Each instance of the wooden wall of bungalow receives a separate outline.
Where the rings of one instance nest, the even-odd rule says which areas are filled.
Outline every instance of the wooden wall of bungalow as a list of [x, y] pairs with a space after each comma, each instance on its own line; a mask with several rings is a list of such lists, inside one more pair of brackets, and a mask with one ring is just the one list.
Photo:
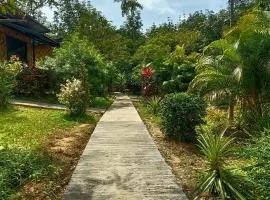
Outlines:
[[2, 25], [0, 25], [0, 60], [8, 60], [7, 40], [7, 36], [14, 38], [23, 42], [26, 43], [27, 57], [27, 64], [32, 67], [33, 67], [35, 62], [34, 59], [37, 60], [43, 57], [51, 55], [53, 48], [53, 47], [47, 44], [38, 44], [34, 46], [33, 45], [33, 39], [30, 37], [26, 35], [14, 30]]

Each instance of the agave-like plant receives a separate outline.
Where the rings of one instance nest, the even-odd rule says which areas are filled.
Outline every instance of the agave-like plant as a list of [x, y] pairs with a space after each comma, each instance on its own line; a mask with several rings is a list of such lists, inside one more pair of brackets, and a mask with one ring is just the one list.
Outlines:
[[204, 155], [205, 155], [208, 166], [207, 172], [198, 185], [197, 189], [195, 193], [195, 199], [199, 199], [202, 195], [202, 194], [206, 194], [211, 197], [224, 200], [227, 199], [236, 199], [243, 200], [252, 195], [251, 194], [248, 188], [251, 186], [251, 182], [245, 176], [235, 172], [235, 170], [226, 168], [226, 158], [231, 155], [232, 151], [231, 145], [235, 138], [224, 136], [225, 131], [221, 134], [216, 135], [206, 128], [203, 128], [202, 133], [198, 136], [199, 147]]
[[162, 99], [160, 98], [162, 97], [160, 97], [154, 96], [156, 97], [152, 97], [147, 100], [147, 105], [149, 109], [150, 109], [153, 114], [158, 114], [160, 107], [160, 103]]

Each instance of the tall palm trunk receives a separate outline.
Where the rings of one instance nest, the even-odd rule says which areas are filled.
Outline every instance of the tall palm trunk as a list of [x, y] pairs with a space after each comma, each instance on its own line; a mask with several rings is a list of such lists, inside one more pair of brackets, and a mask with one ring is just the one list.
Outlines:
[[234, 119], [234, 111], [236, 103], [235, 99], [232, 97], [231, 98], [231, 99], [228, 111], [228, 122], [230, 127], [233, 123]]
[[228, 4], [229, 2], [230, 16], [230, 26], [232, 27], [235, 23], [235, 0], [229, 0]]

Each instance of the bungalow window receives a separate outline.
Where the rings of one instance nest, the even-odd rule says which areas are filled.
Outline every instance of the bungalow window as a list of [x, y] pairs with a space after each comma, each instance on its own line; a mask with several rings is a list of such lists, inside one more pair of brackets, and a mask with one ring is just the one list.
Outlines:
[[27, 43], [24, 42], [15, 38], [9, 36], [8, 35], [6, 39], [7, 43], [7, 54], [8, 58], [9, 58], [14, 55], [15, 55], [20, 58], [21, 61], [25, 63], [27, 63]]

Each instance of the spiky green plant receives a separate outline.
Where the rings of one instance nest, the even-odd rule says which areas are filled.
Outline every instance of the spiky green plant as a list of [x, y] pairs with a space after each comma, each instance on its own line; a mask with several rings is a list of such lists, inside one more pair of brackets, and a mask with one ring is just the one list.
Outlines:
[[226, 168], [226, 158], [232, 154], [232, 150], [231, 146], [234, 138], [224, 136], [225, 131], [221, 134], [214, 134], [206, 128], [204, 128], [198, 138], [199, 146], [206, 159], [208, 168], [205, 175], [202, 178], [199, 184], [195, 193], [195, 199], [201, 198], [202, 194], [206, 194], [211, 197], [224, 200], [227, 199], [236, 199], [243, 200], [250, 196], [249, 189], [251, 184], [245, 176], [240, 174], [236, 172], [238, 170]]
[[152, 97], [147, 100], [147, 105], [149, 110], [154, 114], [158, 114], [158, 113], [160, 109], [160, 107], [161, 97], [160, 97], [154, 96], [156, 97]]

